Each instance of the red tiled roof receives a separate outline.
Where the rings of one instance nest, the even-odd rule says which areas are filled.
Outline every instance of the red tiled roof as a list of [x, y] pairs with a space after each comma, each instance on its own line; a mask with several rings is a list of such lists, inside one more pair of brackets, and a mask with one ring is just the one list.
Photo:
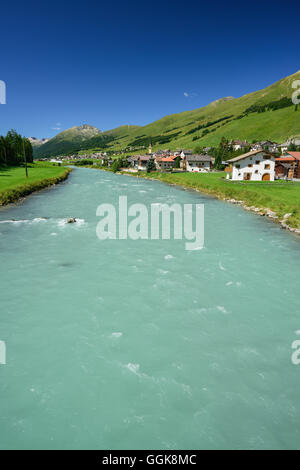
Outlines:
[[292, 157], [283, 157], [275, 158], [275, 161], [278, 162], [286, 163], [290, 163], [295, 161], [295, 158], [291, 156]]
[[287, 152], [288, 154], [295, 158], [295, 159], [300, 161], [300, 152]]
[[163, 162], [172, 162], [174, 161], [173, 158], [169, 157], [164, 157], [157, 159], [158, 161]]

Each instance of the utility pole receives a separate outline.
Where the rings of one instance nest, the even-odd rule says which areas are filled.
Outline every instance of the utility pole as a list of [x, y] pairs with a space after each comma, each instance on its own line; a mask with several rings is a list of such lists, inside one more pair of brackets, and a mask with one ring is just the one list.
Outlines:
[[28, 175], [27, 162], [25, 149], [24, 138], [23, 139], [23, 150], [24, 158], [25, 166], [25, 170], [26, 178], [28, 178]]

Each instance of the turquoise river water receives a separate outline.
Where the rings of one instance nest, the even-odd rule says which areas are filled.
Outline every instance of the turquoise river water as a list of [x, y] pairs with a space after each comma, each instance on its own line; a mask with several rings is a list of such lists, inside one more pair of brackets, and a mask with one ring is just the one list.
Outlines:
[[[231, 449], [300, 448], [300, 367], [292, 364], [292, 343], [300, 337], [300, 240], [271, 222], [236, 207], [196, 193], [154, 182], [88, 169], [76, 169], [66, 182], [52, 189], [34, 194], [23, 203], [0, 212], [0, 339], [6, 343], [6, 365], [0, 365], [0, 448], [49, 449]], [[96, 207], [103, 202], [118, 204], [119, 195], [128, 195], [128, 203], [205, 203], [205, 248], [197, 251], [186, 251], [181, 240], [99, 240], [96, 236]], [[66, 225], [64, 219], [77, 216], [79, 223]]]

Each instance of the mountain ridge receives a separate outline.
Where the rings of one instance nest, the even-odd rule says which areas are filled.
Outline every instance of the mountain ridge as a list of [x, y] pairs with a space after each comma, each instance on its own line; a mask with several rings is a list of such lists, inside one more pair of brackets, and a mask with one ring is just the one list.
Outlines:
[[[65, 152], [103, 149], [107, 151], [135, 153], [145, 151], [152, 140], [153, 150], [160, 147], [174, 149], [179, 148], [192, 148], [196, 146], [213, 146], [218, 144], [223, 136], [229, 139], [242, 139], [250, 142], [260, 140], [273, 140], [281, 143], [300, 134], [300, 108], [297, 114], [291, 99], [294, 90], [292, 84], [294, 80], [300, 79], [300, 70], [293, 74], [278, 81], [261, 90], [254, 91], [238, 98], [228, 97], [218, 99], [203, 107], [166, 116], [145, 126], [128, 126], [124, 125], [101, 133], [89, 139], [56, 148], [57, 154]], [[39, 147], [34, 152], [40, 156], [50, 156], [49, 150], [53, 147], [52, 142], [57, 136]]]

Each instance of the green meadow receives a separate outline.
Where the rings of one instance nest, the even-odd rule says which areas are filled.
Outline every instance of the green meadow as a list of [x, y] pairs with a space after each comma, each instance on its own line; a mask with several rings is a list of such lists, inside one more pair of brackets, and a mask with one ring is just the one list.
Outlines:
[[0, 205], [4, 205], [10, 203], [15, 202], [22, 197], [24, 197], [37, 190], [43, 189], [66, 179], [70, 170], [65, 168], [66, 167], [55, 166], [51, 163], [44, 163], [36, 162], [36, 163], [28, 165], [28, 178], [26, 178], [24, 167], [0, 167]]
[[194, 173], [142, 173], [141, 177], [155, 179], [170, 184], [174, 184], [206, 193], [219, 198], [234, 199], [241, 201], [249, 207], [254, 206], [258, 208], [269, 209], [275, 212], [280, 219], [286, 214], [292, 214], [286, 221], [290, 226], [296, 228], [300, 228], [300, 183], [280, 181], [272, 182], [234, 182], [226, 180], [226, 173], [219, 172], [206, 174]]

